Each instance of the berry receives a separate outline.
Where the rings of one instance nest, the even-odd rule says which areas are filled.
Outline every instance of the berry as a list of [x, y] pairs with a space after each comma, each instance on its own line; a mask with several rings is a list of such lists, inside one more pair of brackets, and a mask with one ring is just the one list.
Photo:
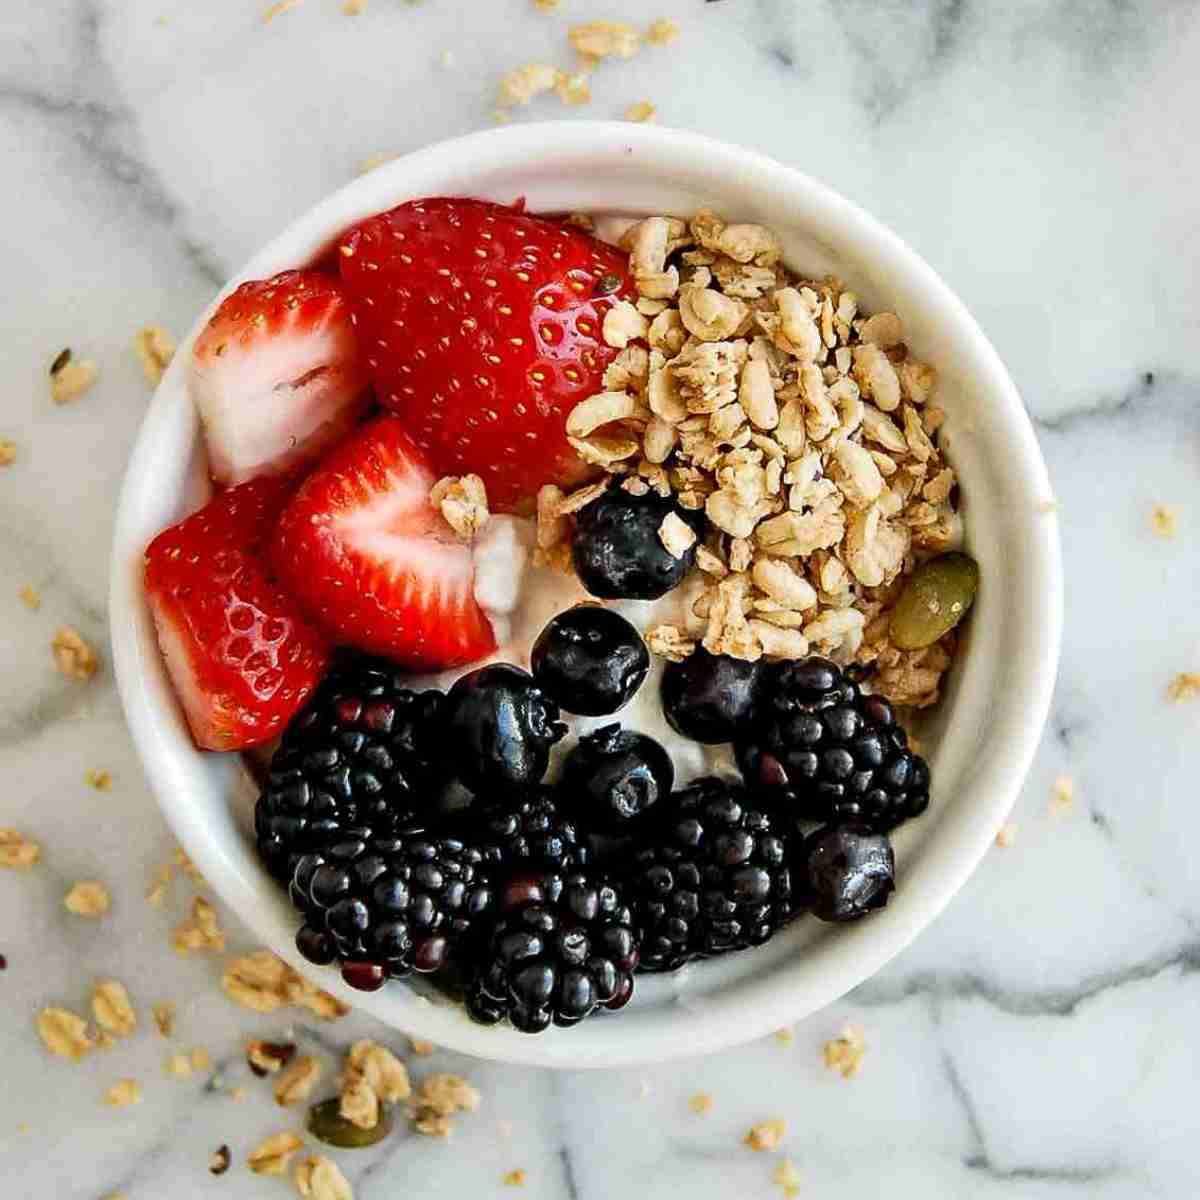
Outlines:
[[738, 762], [748, 786], [766, 793], [799, 820], [813, 822], [858, 822], [886, 832], [927, 809], [931, 776], [925, 760], [908, 749], [906, 732], [897, 724], [891, 706], [880, 696], [866, 695], [829, 660], [813, 657], [778, 667], [765, 685], [755, 731], [737, 747]]
[[290, 889], [291, 899], [307, 920], [297, 935], [299, 951], [317, 962], [341, 961], [346, 982], [373, 991], [385, 975], [394, 978], [439, 970], [477, 924], [484, 922], [495, 902], [495, 891], [481, 851], [454, 838], [420, 835], [380, 837], [365, 829], [348, 829], [297, 861]]
[[586, 590], [599, 599], [657, 599], [679, 584], [695, 563], [695, 549], [693, 545], [678, 559], [667, 550], [658, 534], [664, 519], [674, 512], [700, 535], [703, 531], [703, 514], [680, 508], [674, 501], [651, 490], [639, 497], [619, 487], [612, 487], [578, 513], [571, 549], [575, 569]]
[[713, 655], [698, 647], [692, 654], [682, 661], [667, 663], [661, 682], [661, 703], [666, 720], [679, 734], [707, 745], [731, 742], [750, 733], [763, 679], [763, 662], [749, 662], [724, 655]]
[[752, 798], [742, 790], [710, 776], [664, 800], [655, 839], [635, 853], [629, 882], [642, 938], [641, 966], [649, 970], [672, 970], [697, 957], [707, 957], [762, 944], [796, 913], [785, 836], [774, 827], [771, 814], [750, 806]]
[[400, 418], [387, 415], [370, 422], [332, 452], [304, 482], [283, 513], [270, 550], [279, 577], [311, 615], [337, 642], [385, 656], [411, 669], [432, 670], [475, 661], [496, 649], [493, 631], [474, 594], [474, 564], [470, 547], [461, 541], [428, 499], [435, 480], [423, 456], [413, 445]]
[[599, 1008], [614, 1010], [624, 1006], [633, 994], [633, 973], [638, 963], [638, 946], [630, 910], [613, 884], [584, 874], [533, 873], [513, 879], [502, 896], [500, 914], [483, 946], [465, 997], [468, 1014], [479, 1023], [494, 1024], [506, 1017], [518, 1031], [539, 1033], [551, 1025], [572, 1026]]
[[298, 857], [348, 827], [368, 826], [379, 835], [424, 827], [432, 819], [447, 786], [447, 773], [439, 759], [437, 728], [445, 700], [440, 692], [415, 693], [404, 687], [404, 678], [391, 663], [377, 659], [357, 659], [344, 662], [325, 679], [305, 710], [290, 723], [271, 761], [267, 779], [256, 806], [255, 820], [260, 856], [275, 876], [289, 881]]
[[565, 736], [566, 726], [559, 721], [559, 707], [543, 693], [529, 673], [511, 664], [499, 663], [479, 668], [460, 677], [448, 692], [442, 733], [447, 755], [452, 758], [460, 779], [473, 791], [485, 793], [505, 787], [524, 787], [538, 783], [546, 773], [551, 747]]
[[796, 870], [798, 886], [804, 888], [807, 900], [814, 914], [822, 920], [836, 922], [856, 919], [884, 906], [895, 887], [895, 865], [893, 849], [887, 836], [860, 825], [825, 826], [803, 841], [797, 855]]
[[145, 552], [145, 587], [165, 665], [197, 745], [209, 750], [238, 750], [271, 740], [302, 706], [321, 677], [328, 658], [326, 639], [312, 626], [298, 605], [273, 582], [262, 565], [262, 545], [292, 487], [285, 477], [258, 479], [224, 492], [199, 511], [159, 534]]
[[222, 302], [194, 344], [190, 390], [202, 423], [212, 476], [221, 484], [234, 484], [313, 460], [355, 425], [370, 398], [368, 375], [357, 353], [355, 333], [345, 292], [335, 277], [313, 270], [288, 270], [270, 279], [245, 282]]
[[580, 841], [575, 824], [563, 817], [549, 789], [537, 789], [534, 793], [519, 799], [480, 806], [479, 811], [471, 814], [466, 828], [471, 842], [481, 847], [488, 862], [496, 866], [498, 875], [531, 866], [553, 870], [566, 871], [583, 867], [588, 861], [587, 851]]
[[531, 663], [533, 673], [540, 687], [566, 711], [585, 716], [609, 715], [624, 707], [638, 690], [648, 673], [650, 662], [648, 650], [634, 626], [617, 612], [599, 605], [583, 604], [559, 613], [547, 624], [532, 648]]
[[571, 226], [477, 199], [426, 199], [407, 203], [359, 223], [342, 239], [339, 265], [380, 402], [403, 418], [415, 442], [427, 452], [438, 475], [476, 473], [485, 480], [493, 511], [529, 511], [539, 488], [548, 481], [571, 487], [590, 473], [566, 439], [565, 418], [579, 402], [603, 390], [603, 373], [617, 353], [602, 340], [603, 316], [619, 298], [635, 299], [626, 254]]
[[559, 793], [582, 827], [617, 834], [629, 832], [633, 821], [643, 822], [660, 800], [670, 795], [674, 780], [674, 768], [669, 755], [657, 741], [639, 732], [622, 729], [619, 724], [611, 724], [581, 738], [566, 758], [559, 787]]

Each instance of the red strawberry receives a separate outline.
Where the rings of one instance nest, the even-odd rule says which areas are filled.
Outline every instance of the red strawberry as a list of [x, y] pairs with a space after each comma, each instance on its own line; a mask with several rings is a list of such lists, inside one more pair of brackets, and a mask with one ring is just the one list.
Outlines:
[[194, 345], [191, 392], [204, 428], [212, 475], [219, 483], [237, 484], [260, 474], [278, 472], [314, 458], [352, 428], [369, 400], [368, 377], [358, 357], [350, 310], [338, 279], [316, 270], [286, 271], [268, 280], [245, 282], [222, 303]]
[[496, 642], [488, 619], [474, 598], [474, 564], [470, 548], [458, 539], [428, 497], [435, 478], [398, 417], [388, 415], [373, 420], [335, 450], [309, 476], [284, 511], [272, 547], [272, 558], [280, 579], [336, 641], [387, 656], [414, 669], [442, 668], [472, 661], [493, 652]]
[[197, 744], [210, 750], [236, 750], [276, 737], [301, 706], [324, 671], [328, 656], [325, 641], [306, 620], [295, 603], [271, 581], [263, 565], [263, 545], [291, 491], [292, 480], [271, 476], [223, 492], [202, 509], [158, 535], [146, 550], [145, 586], [166, 665]]
[[570, 485], [591, 473], [565, 439], [565, 417], [578, 402], [603, 389], [603, 372], [616, 353], [601, 340], [602, 319], [617, 297], [633, 297], [626, 255], [576, 228], [478, 200], [434, 199], [410, 202], [358, 224], [341, 240], [341, 274], [354, 309], [360, 344], [382, 403], [406, 418], [413, 440], [427, 452], [438, 475], [474, 472], [484, 478], [493, 510], [528, 512], [539, 485], [550, 481]]

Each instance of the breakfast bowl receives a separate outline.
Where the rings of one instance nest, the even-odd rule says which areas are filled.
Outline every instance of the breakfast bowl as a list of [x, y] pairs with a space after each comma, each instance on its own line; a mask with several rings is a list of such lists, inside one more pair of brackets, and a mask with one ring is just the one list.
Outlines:
[[[876, 972], [934, 919], [968, 878], [1008, 816], [1032, 759], [1049, 707], [1060, 646], [1062, 587], [1057, 527], [1046, 469], [1020, 397], [993, 347], [960, 301], [923, 260], [877, 221], [816, 180], [758, 154], [682, 131], [626, 124], [574, 122], [513, 126], [438, 144], [381, 166], [315, 206], [253, 258], [198, 320], [163, 378], [135, 446], [119, 502], [111, 581], [111, 631], [115, 671], [128, 723], [156, 798], [171, 828], [220, 898], [268, 947], [324, 989], [413, 1037], [485, 1058], [552, 1067], [614, 1067], [702, 1054], [765, 1035], [827, 1005]], [[208, 495], [208, 463], [187, 380], [193, 345], [222, 298], [241, 283], [327, 258], [343, 232], [358, 221], [409, 200], [440, 195], [470, 196], [550, 214], [690, 215], [703, 207], [775, 230], [788, 266], [812, 279], [834, 274], [853, 288], [868, 310], [900, 313], [909, 347], [938, 372], [945, 452], [960, 481], [963, 544], [979, 565], [978, 594], [941, 700], [917, 729], [934, 778], [929, 811], [894, 834], [899, 889], [882, 911], [841, 927], [801, 917], [760, 947], [701, 961], [668, 975], [641, 975], [628, 1008], [533, 1037], [503, 1025], [475, 1025], [460, 1006], [427, 986], [397, 980], [369, 993], [348, 988], [335, 970], [306, 963], [295, 948], [296, 919], [285, 892], [258, 861], [254, 831], [255, 775], [245, 757], [197, 750], [164, 667], [143, 585], [145, 548], [160, 530], [195, 509]]]

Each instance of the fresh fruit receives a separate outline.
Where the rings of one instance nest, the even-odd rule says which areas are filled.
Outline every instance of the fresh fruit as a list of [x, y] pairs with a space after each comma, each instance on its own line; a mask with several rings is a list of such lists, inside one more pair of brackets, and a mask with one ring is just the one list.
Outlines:
[[880, 831], [889, 830], [928, 808], [930, 775], [926, 762], [907, 747], [907, 734], [896, 722], [892, 708], [881, 696], [865, 695], [830, 661], [815, 657], [775, 667], [765, 689], [754, 733], [737, 747], [738, 762], [749, 788], [761, 791], [804, 822], [860, 822]]
[[476, 1022], [493, 1025], [506, 1017], [515, 1029], [537, 1034], [551, 1025], [572, 1026], [599, 1008], [615, 1010], [627, 1003], [634, 989], [632, 973], [638, 964], [638, 948], [630, 911], [615, 886], [586, 874], [532, 873], [512, 879], [504, 890], [499, 915], [486, 942], [466, 994], [467, 1011]]
[[414, 971], [427, 974], [445, 965], [454, 949], [489, 912], [496, 896], [481, 851], [454, 838], [421, 835], [377, 837], [368, 829], [346, 831], [298, 860], [290, 889], [293, 901], [305, 915], [306, 923], [297, 935], [297, 945], [303, 955], [318, 949], [317, 961], [330, 961], [329, 952], [343, 963], [343, 977], [353, 986], [406, 976]]
[[292, 720], [271, 760], [267, 779], [256, 806], [255, 819], [259, 854], [270, 871], [285, 882], [291, 879], [298, 857], [344, 829], [366, 825], [378, 834], [393, 834], [425, 826], [438, 812], [449, 777], [440, 759], [437, 728], [445, 700], [441, 692], [414, 693], [405, 687], [403, 674], [383, 659], [354, 658], [341, 662], [324, 680], [305, 709]]
[[674, 780], [674, 769], [670, 756], [658, 742], [644, 734], [612, 724], [582, 737], [564, 761], [559, 789], [563, 804], [576, 817], [580, 826], [614, 834], [629, 832], [632, 822], [639, 821], [639, 828], [661, 800], [670, 795]]
[[318, 1140], [340, 1149], [362, 1148], [377, 1144], [391, 1132], [394, 1123], [390, 1110], [385, 1106], [380, 1105], [380, 1116], [375, 1125], [365, 1129], [340, 1115], [340, 1097], [334, 1097], [311, 1106], [307, 1115], [306, 1128]]
[[223, 751], [243, 749], [274, 738], [306, 700], [324, 671], [328, 656], [325, 638], [310, 624], [297, 604], [271, 580], [263, 565], [263, 544], [293, 485], [288, 478], [274, 477], [251, 482], [224, 492], [199, 511], [159, 534], [145, 552], [145, 588], [165, 663], [196, 743], [202, 748]]
[[724, 655], [713, 655], [698, 647], [691, 655], [679, 662], [668, 662], [661, 683], [661, 699], [664, 715], [671, 726], [681, 735], [706, 744], [716, 744], [732, 742], [748, 734], [751, 730], [764, 676], [763, 661], [749, 662]]
[[531, 657], [532, 672], [540, 687], [567, 712], [589, 716], [613, 714], [626, 705], [644, 681], [650, 665], [649, 653], [640, 635], [631, 623], [617, 612], [599, 605], [582, 604], [557, 614], [545, 627], [532, 648]]
[[802, 888], [813, 913], [821, 920], [839, 922], [856, 919], [884, 906], [895, 887], [895, 866], [893, 849], [887, 836], [858, 825], [823, 827], [804, 840], [797, 856], [797, 885]]
[[571, 226], [476, 199], [429, 199], [410, 202], [359, 223], [341, 239], [340, 272], [354, 309], [359, 339], [381, 403], [399, 414], [440, 475], [475, 473], [484, 479], [493, 511], [529, 511], [539, 488], [550, 481], [571, 487], [590, 472], [565, 437], [565, 418], [580, 401], [604, 390], [602, 375], [617, 353], [602, 340], [603, 317], [617, 299], [635, 299], [626, 254]]
[[551, 747], [566, 735], [566, 726], [559, 721], [559, 707], [543, 693], [529, 673], [511, 664], [499, 663], [479, 668], [460, 677], [448, 692], [442, 729], [447, 755], [451, 757], [460, 779], [471, 789], [484, 795], [508, 787], [525, 787], [539, 783], [547, 771]]
[[245, 282], [223, 301], [194, 344], [190, 390], [203, 427], [212, 477], [222, 484], [238, 484], [263, 473], [276, 473], [313, 460], [351, 429], [371, 399], [365, 362], [359, 356], [349, 303], [337, 278], [316, 270], [290, 270], [268, 279]]
[[575, 824], [562, 816], [550, 788], [537, 788], [532, 794], [481, 805], [468, 816], [465, 828], [471, 841], [482, 849], [486, 860], [500, 876], [518, 869], [539, 868], [567, 871], [582, 868], [588, 861], [587, 850], [581, 842]]
[[423, 455], [413, 446], [399, 417], [385, 416], [370, 422], [332, 451], [302, 485], [284, 511], [270, 550], [279, 577], [315, 620], [339, 642], [381, 655], [414, 670], [439, 669], [477, 660], [495, 650], [495, 638], [487, 618], [474, 597], [474, 566], [470, 547], [461, 541], [428, 499], [434, 479]]
[[686, 576], [696, 561], [694, 545], [678, 559], [665, 548], [658, 531], [669, 514], [676, 514], [700, 536], [704, 523], [703, 514], [680, 508], [673, 500], [659, 496], [654, 490], [638, 497], [619, 487], [612, 487], [578, 513], [572, 543], [572, 557], [579, 579], [590, 594], [601, 599], [657, 599], [673, 588]]
[[978, 586], [979, 570], [975, 561], [963, 553], [950, 552], [929, 560], [917, 567], [906, 582], [894, 606], [888, 631], [894, 645], [905, 650], [919, 649], [931, 645], [960, 623], [973, 604]]
[[697, 957], [707, 957], [762, 944], [797, 912], [785, 839], [768, 812], [752, 806], [753, 798], [742, 790], [712, 777], [700, 780], [661, 803], [656, 836], [635, 853], [628, 885], [642, 937], [641, 966], [650, 971], [672, 970]]

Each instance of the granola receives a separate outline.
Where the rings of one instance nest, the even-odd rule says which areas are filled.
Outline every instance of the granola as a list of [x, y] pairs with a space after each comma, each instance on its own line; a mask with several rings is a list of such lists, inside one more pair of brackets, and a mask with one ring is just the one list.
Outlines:
[[95, 363], [89, 360], [74, 360], [71, 349], [67, 348], [60, 352], [55, 358], [50, 368], [51, 397], [54, 403], [60, 405], [70, 402], [89, 390], [97, 380], [99, 371]]
[[481, 1099], [479, 1092], [458, 1075], [436, 1074], [424, 1078], [408, 1104], [414, 1130], [426, 1136], [448, 1138], [453, 1130], [453, 1118], [460, 1111], [472, 1112], [478, 1109]]
[[110, 908], [111, 900], [108, 890], [102, 882], [93, 880], [76, 882], [64, 896], [64, 905], [68, 911], [80, 916], [91, 918], [99, 918], [106, 914]]
[[839, 1036], [826, 1042], [823, 1047], [823, 1060], [827, 1068], [838, 1071], [845, 1080], [851, 1079], [859, 1072], [866, 1048], [865, 1035], [860, 1026], [847, 1024]]
[[185, 955], [195, 951], [219, 951], [225, 948], [225, 935], [218, 925], [215, 908], [201, 896], [193, 899], [190, 915], [175, 928], [172, 937], [172, 944], [177, 953]]
[[92, 1012], [98, 1027], [111, 1035], [119, 1037], [130, 1037], [137, 1029], [137, 1017], [125, 986], [118, 981], [106, 980], [95, 984], [92, 999]]
[[139, 360], [147, 383], [154, 389], [158, 386], [176, 350], [176, 344], [171, 334], [161, 326], [144, 326], [134, 337], [134, 348]]
[[307, 1157], [296, 1165], [294, 1180], [298, 1194], [308, 1200], [353, 1200], [352, 1188], [338, 1166], [325, 1155]]
[[752, 1126], [743, 1139], [743, 1144], [756, 1152], [771, 1152], [779, 1148], [786, 1135], [786, 1122], [780, 1118], [774, 1118]]
[[119, 1081], [105, 1090], [103, 1100], [106, 1106], [118, 1108], [125, 1107], [141, 1102], [141, 1089], [136, 1079], [126, 1078]]
[[267, 949], [229, 961], [222, 978], [222, 986], [231, 999], [254, 1012], [271, 1013], [284, 1006], [293, 1005], [307, 1008], [320, 1018], [326, 1020], [338, 1019], [350, 1011], [348, 1006], [305, 980], [289, 966]]
[[57, 669], [67, 678], [83, 681], [90, 679], [96, 672], [98, 665], [98, 659], [93, 649], [83, 638], [79, 631], [70, 626], [63, 626], [58, 629], [51, 643], [51, 647]]
[[288, 1163], [291, 1156], [304, 1145], [303, 1139], [288, 1130], [270, 1136], [261, 1142], [250, 1154], [247, 1159], [247, 1165], [255, 1174], [281, 1176], [286, 1174]]
[[77, 1062], [96, 1047], [95, 1041], [88, 1033], [86, 1020], [69, 1010], [54, 1005], [39, 1011], [36, 1020], [37, 1029], [43, 1043], [49, 1051], [57, 1056]]
[[39, 862], [41, 855], [41, 848], [38, 843], [26, 840], [17, 830], [9, 828], [0, 828], [0, 868], [27, 870]]

